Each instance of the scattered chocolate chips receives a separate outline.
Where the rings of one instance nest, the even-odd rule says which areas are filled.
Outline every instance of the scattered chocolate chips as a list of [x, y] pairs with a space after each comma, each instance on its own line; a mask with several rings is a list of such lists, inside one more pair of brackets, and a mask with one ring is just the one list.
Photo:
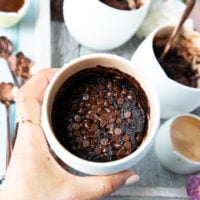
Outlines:
[[124, 73], [114, 68], [106, 68], [102, 66], [97, 66], [94, 68], [83, 70], [70, 77], [59, 89], [53, 104], [52, 117], [53, 128], [58, 139], [64, 147], [74, 154], [84, 159], [97, 162], [106, 162], [120, 159], [134, 152], [140, 145], [146, 133], [149, 114], [148, 100], [143, 90], [135, 79]]

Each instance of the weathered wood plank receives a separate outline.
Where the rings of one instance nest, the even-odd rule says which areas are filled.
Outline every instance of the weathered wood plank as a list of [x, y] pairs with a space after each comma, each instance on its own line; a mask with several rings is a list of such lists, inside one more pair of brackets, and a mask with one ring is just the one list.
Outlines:
[[134, 186], [130, 186], [124, 187], [109, 196], [110, 197], [103, 198], [103, 200], [110, 199], [133, 199], [133, 198], [136, 199], [184, 199], [184, 200], [188, 199], [188, 197], [184, 187], [177, 188], [161, 187], [137, 187], [133, 185]]

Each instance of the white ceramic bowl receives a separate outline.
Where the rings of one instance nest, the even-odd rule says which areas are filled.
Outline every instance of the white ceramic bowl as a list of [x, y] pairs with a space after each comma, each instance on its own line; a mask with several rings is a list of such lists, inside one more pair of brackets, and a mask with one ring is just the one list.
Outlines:
[[173, 26], [163, 26], [165, 27], [160, 27], [156, 29], [142, 42], [133, 55], [131, 60], [134, 66], [135, 67], [149, 79], [156, 90], [159, 98], [161, 110], [161, 117], [166, 119], [179, 114], [191, 112], [200, 106], [200, 88], [194, 88], [186, 86], [175, 81], [169, 78], [157, 60], [153, 48], [153, 42], [155, 37], [158, 33], [162, 35], [169, 33], [169, 30], [172, 30]]
[[[160, 128], [156, 137], [155, 146], [155, 151], [161, 163], [169, 170], [179, 174], [188, 174], [200, 171], [200, 162], [190, 159], [184, 155], [179, 152], [174, 148], [171, 136], [172, 126], [174, 126], [175, 125], [173, 124], [178, 122], [181, 127], [181, 123], [183, 123], [185, 129], [189, 128], [188, 135], [192, 135], [191, 131], [192, 124], [195, 124], [195, 130], [196, 132], [199, 127], [199, 135], [200, 133], [200, 117], [196, 115], [192, 114], [180, 114], [182, 115], [177, 115], [167, 120]], [[180, 136], [182, 133], [180, 128], [179, 130], [176, 124], [176, 129], [174, 133], [179, 135], [175, 136], [181, 141], [180, 138], [184, 136]], [[192, 145], [193, 143], [192, 141], [188, 141], [188, 144]], [[196, 137], [196, 146], [199, 141]], [[187, 149], [186, 145], [184, 145], [184, 148]], [[190, 155], [195, 156], [191, 153], [187, 155]], [[190, 138], [191, 140], [191, 136], [187, 138]], [[195, 153], [198, 154], [198, 151]], [[199, 137], [200, 139], [200, 134]]]
[[23, 5], [19, 10], [18, 12], [6, 12], [0, 11], [0, 28], [4, 28], [12, 26], [16, 24], [24, 17], [27, 12], [28, 8], [29, 8], [30, 0], [25, 0]]
[[[84, 173], [100, 175], [101, 174], [109, 174], [121, 171], [128, 168], [138, 162], [147, 152], [150, 148], [153, 142], [160, 120], [159, 102], [156, 94], [144, 77], [133, 67], [129, 61], [121, 57], [109, 54], [92, 54], [90, 55], [81, 57], [65, 65], [56, 75], [50, 83], [48, 88], [45, 94], [44, 100], [42, 108], [42, 125], [48, 141], [52, 149], [58, 157], [68, 165], [75, 169]], [[98, 65], [109, 67], [113, 67], [118, 69], [134, 77], [139, 83], [145, 92], [149, 102], [150, 112], [150, 117], [149, 117], [147, 134], [139, 148], [131, 154], [119, 160], [108, 162], [101, 163], [97, 162], [93, 162], [82, 159], [74, 155], [64, 148], [58, 141], [52, 128], [51, 121], [51, 114], [52, 106], [56, 93], [63, 83], [67, 79], [72, 75], [77, 72], [83, 69], [96, 67]]]
[[98, 50], [109, 50], [118, 47], [130, 39], [135, 33], [139, 27], [142, 23], [147, 13], [151, 0], [145, 0], [144, 4], [141, 8], [134, 10], [122, 10], [116, 9], [105, 4], [98, 0], [64, 0], [63, 12], [65, 23], [72, 36], [80, 43], [90, 48]]

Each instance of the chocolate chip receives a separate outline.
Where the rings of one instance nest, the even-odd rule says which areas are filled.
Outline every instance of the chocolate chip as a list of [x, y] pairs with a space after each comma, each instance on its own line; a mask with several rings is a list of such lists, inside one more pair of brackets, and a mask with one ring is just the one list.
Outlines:
[[101, 154], [102, 150], [101, 148], [96, 147], [94, 151], [95, 151], [96, 154]]
[[87, 94], [83, 94], [83, 100], [85, 101], [89, 100], [89, 94], [85, 93]]
[[121, 97], [117, 99], [117, 103], [120, 105], [124, 104], [124, 99]]
[[114, 131], [115, 134], [118, 135], [122, 134], [122, 129], [120, 128], [115, 128]]
[[115, 143], [114, 146], [116, 149], [119, 149], [123, 146], [119, 143]]
[[84, 140], [83, 143], [83, 147], [88, 147], [90, 144], [91, 143], [87, 140]]
[[99, 90], [103, 90], [107, 87], [103, 84], [99, 84], [98, 87]]
[[102, 138], [100, 142], [103, 146], [109, 145], [108, 144], [108, 138]]
[[122, 124], [122, 119], [121, 118], [117, 118], [116, 121], [116, 122], [118, 125]]
[[126, 111], [124, 114], [125, 119], [126, 118], [130, 118], [131, 116], [131, 112], [130, 111]]
[[127, 97], [129, 100], [133, 100], [133, 95], [129, 93], [127, 96]]
[[107, 87], [107, 88], [111, 89], [113, 86], [111, 82], [108, 82]]
[[73, 123], [72, 126], [73, 129], [78, 130], [80, 128], [80, 124], [76, 123]]
[[136, 137], [136, 141], [139, 143], [141, 143], [143, 139], [142, 135], [141, 134], [137, 134]]
[[90, 130], [94, 132], [95, 131], [97, 130], [97, 124], [93, 123], [90, 127]]
[[76, 140], [77, 143], [82, 144], [83, 142], [83, 138], [81, 137], [77, 137]]
[[109, 148], [107, 147], [103, 147], [102, 152], [105, 153], [109, 152]]
[[112, 135], [111, 140], [113, 142], [115, 142], [119, 140], [119, 135]]
[[127, 134], [125, 134], [122, 138], [123, 141], [127, 141], [130, 140], [130, 136]]
[[97, 104], [104, 104], [104, 99], [102, 98], [97, 100]]
[[128, 92], [129, 91], [125, 88], [122, 89], [122, 94], [126, 95]]
[[132, 146], [130, 141], [126, 141], [124, 144], [124, 146], [126, 149], [130, 149], [131, 147]]
[[79, 115], [75, 115], [74, 118], [75, 121], [77, 122], [81, 122], [81, 116]]

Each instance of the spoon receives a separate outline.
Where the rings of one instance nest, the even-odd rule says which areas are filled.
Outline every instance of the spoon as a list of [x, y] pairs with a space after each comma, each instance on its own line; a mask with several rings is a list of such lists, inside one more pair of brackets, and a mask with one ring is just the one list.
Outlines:
[[178, 34], [181, 29], [182, 26], [187, 18], [190, 14], [195, 4], [195, 0], [188, 0], [184, 11], [181, 18], [179, 22], [175, 27], [168, 41], [165, 46], [163, 51], [160, 57], [160, 59], [163, 59], [168, 52], [170, 48], [172, 43]]
[[7, 143], [6, 158], [6, 169], [7, 169], [9, 164], [12, 152], [12, 144], [10, 132], [10, 122], [9, 124], [10, 118], [9, 111], [10, 103], [7, 104], [6, 102], [5, 106], [6, 110], [7, 126]]

